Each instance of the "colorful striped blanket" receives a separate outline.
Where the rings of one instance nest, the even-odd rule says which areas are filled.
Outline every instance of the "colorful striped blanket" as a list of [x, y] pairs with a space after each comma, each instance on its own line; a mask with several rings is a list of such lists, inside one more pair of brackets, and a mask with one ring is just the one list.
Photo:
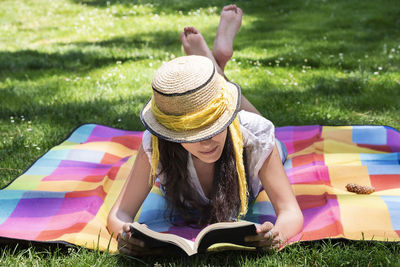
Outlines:
[[[289, 154], [285, 168], [304, 215], [305, 221], [303, 231], [291, 239], [292, 242], [330, 238], [342, 238], [358, 240], [400, 241], [400, 132], [392, 128], [384, 126], [354, 126], [334, 127], [316, 126], [305, 126], [283, 127], [275, 129], [277, 137], [286, 144]], [[107, 215], [118, 195], [129, 172], [141, 141], [142, 132], [125, 131], [88, 123], [78, 128], [63, 142], [49, 151], [36, 161], [27, 171], [16, 179], [0, 192], [0, 241], [31, 241], [68, 243], [95, 249], [116, 251], [116, 242], [106, 230]], [[156, 184], [142, 206], [135, 219], [158, 231], [175, 233], [188, 238], [194, 237], [199, 230], [172, 226], [164, 218], [164, 210], [166, 205], [159, 188]], [[250, 206], [246, 219], [254, 222], [275, 221], [276, 216], [264, 190]], [[358, 195], [345, 190], [346, 183], [354, 183], [374, 186], [376, 191], [369, 195]]]

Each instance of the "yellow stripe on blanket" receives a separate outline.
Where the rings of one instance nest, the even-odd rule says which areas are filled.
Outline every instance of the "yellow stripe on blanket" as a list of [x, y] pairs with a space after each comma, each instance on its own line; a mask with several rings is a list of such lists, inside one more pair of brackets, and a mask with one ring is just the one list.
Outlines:
[[371, 183], [367, 166], [342, 166], [336, 165], [338, 166], [330, 166], [328, 170], [329, 170], [330, 183], [334, 187], [342, 190], [346, 190], [345, 187], [348, 183], [354, 183], [365, 186], [371, 186]]
[[[324, 143], [324, 147], [323, 149], [325, 154], [332, 153], [342, 153], [340, 154], [347, 153], [353, 153], [351, 154], [358, 153], [371, 153], [375, 154], [378, 153], [385, 153], [375, 150], [358, 146], [355, 144], [348, 144], [341, 142], [340, 142], [333, 140], [325, 140]], [[330, 165], [328, 164], [330, 163], [325, 161], [326, 165]]]
[[7, 190], [29, 190], [32, 188], [37, 188], [37, 187], [40, 183], [40, 182], [43, 177], [43, 175], [28, 175], [24, 174], [26, 175], [21, 175], [18, 179], [14, 180], [7, 188]]
[[335, 140], [342, 143], [353, 144], [352, 137], [352, 133], [353, 127], [351, 126], [324, 126], [322, 129], [321, 137], [324, 139]]
[[[389, 212], [385, 203], [379, 196], [369, 195], [358, 195], [353, 194], [349, 195], [338, 195], [338, 199], [341, 216], [341, 220], [346, 238], [362, 240], [363, 238], [366, 240], [378, 240], [383, 241], [394, 240], [398, 240], [399, 237], [393, 229]], [[369, 229], [367, 233], [361, 233], [359, 229]], [[385, 231], [381, 230], [373, 230], [376, 229], [386, 229]], [[368, 214], [368, 220], [366, 220], [366, 214]]]
[[111, 142], [89, 142], [91, 143], [79, 144], [74, 147], [74, 149], [92, 150], [95, 151], [107, 151], [107, 153], [123, 158], [124, 157], [131, 156], [134, 152], [136, 155], [137, 151], [133, 151], [123, 145], [117, 143]]

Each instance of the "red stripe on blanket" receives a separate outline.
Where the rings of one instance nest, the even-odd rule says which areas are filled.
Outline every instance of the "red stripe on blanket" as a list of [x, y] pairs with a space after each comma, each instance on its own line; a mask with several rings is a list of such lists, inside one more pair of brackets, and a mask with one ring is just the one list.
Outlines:
[[305, 155], [301, 155], [296, 157], [292, 159], [292, 166], [295, 167], [296, 167], [309, 164], [316, 162], [324, 162], [324, 156], [321, 154], [312, 153], [312, 154]]
[[377, 145], [361, 144], [357, 144], [357, 146], [370, 149], [384, 152], [388, 152], [388, 153], [392, 152], [392, 151], [390, 147], [386, 145]]
[[120, 136], [114, 137], [110, 140], [113, 142], [119, 143], [133, 150], [138, 150], [141, 143], [142, 138], [137, 136], [132, 136], [126, 135], [128, 136]]
[[91, 176], [87, 176], [82, 179], [82, 181], [87, 182], [100, 182], [106, 177], [103, 175], [96, 175], [98, 176], [93, 175]]
[[318, 135], [316, 135], [311, 138], [302, 140], [296, 141], [293, 142], [293, 146], [295, 150], [295, 152], [300, 151], [310, 146], [316, 142], [318, 141], [322, 141], [322, 138]]
[[400, 188], [400, 175], [396, 174], [392, 175], [370, 175], [370, 178], [371, 184], [375, 189], [377, 191], [387, 190], [389, 189]]
[[104, 153], [104, 155], [100, 163], [103, 164], [113, 164], [119, 161], [120, 159], [121, 161], [121, 157], [119, 157], [109, 153]]
[[114, 180], [115, 180], [117, 174], [120, 168], [120, 166], [115, 166], [111, 168], [107, 174], [109, 178], [109, 179]]
[[329, 199], [337, 200], [337, 196], [326, 193], [319, 195], [302, 195], [296, 196], [296, 198], [298, 202], [301, 209], [302, 210], [310, 209], [311, 208], [320, 207], [326, 205]]

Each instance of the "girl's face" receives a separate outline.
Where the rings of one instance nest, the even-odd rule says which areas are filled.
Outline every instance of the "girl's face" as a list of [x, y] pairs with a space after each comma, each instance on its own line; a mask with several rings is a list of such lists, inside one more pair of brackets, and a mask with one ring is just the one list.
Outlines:
[[194, 143], [181, 143], [182, 146], [195, 157], [206, 163], [213, 163], [217, 161], [220, 157], [222, 153], [224, 147], [227, 134], [227, 128], [224, 131], [216, 135], [210, 139]]

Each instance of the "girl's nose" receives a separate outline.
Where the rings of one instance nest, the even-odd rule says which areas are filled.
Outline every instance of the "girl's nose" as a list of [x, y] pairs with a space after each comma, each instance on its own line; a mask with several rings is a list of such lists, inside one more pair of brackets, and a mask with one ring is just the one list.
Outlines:
[[210, 146], [212, 143], [212, 139], [208, 139], [206, 140], [200, 141], [200, 145], [203, 146]]

